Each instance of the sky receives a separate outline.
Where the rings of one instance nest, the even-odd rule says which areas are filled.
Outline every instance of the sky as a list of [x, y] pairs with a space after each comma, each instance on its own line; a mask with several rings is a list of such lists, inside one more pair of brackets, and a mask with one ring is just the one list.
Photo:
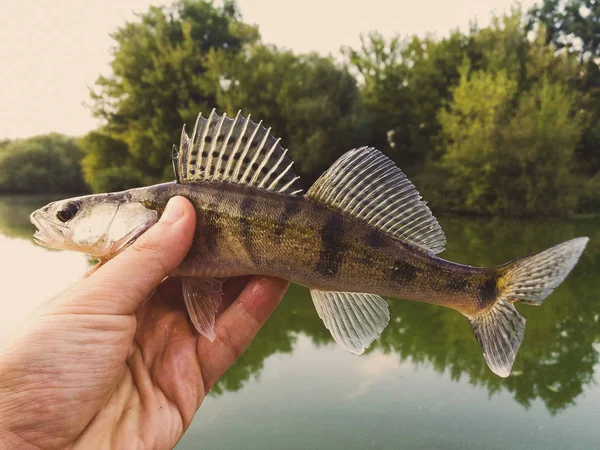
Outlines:
[[[89, 101], [89, 89], [100, 74], [108, 74], [113, 42], [109, 34], [128, 21], [135, 20], [134, 12], [145, 12], [149, 6], [170, 3], [158, 0], [0, 0], [0, 138], [21, 138], [54, 131], [77, 136], [96, 128], [99, 124], [85, 104]], [[244, 21], [258, 25], [264, 41], [286, 47], [298, 52], [314, 51], [337, 54], [342, 45], [358, 46], [360, 33], [376, 30], [387, 36], [432, 33], [441, 38], [454, 29], [468, 30], [469, 22], [475, 18], [481, 27], [488, 24], [492, 13], [508, 12], [514, 0], [466, 0], [460, 3], [441, 0], [418, 1], [410, 0], [301, 0], [297, 1], [271, 0], [238, 0]], [[535, 0], [521, 0], [522, 9], [528, 9]]]

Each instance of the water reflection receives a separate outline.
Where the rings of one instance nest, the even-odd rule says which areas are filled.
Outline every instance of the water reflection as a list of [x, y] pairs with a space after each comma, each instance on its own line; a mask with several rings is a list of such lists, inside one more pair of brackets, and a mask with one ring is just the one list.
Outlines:
[[[448, 248], [443, 257], [459, 262], [477, 265], [496, 265], [576, 236], [588, 235], [591, 240], [579, 264], [564, 284], [539, 307], [517, 306], [527, 320], [526, 335], [513, 369], [514, 375], [506, 379], [498, 378], [488, 370], [466, 319], [456, 312], [436, 306], [390, 299], [391, 322], [382, 335], [366, 353], [378, 350], [397, 359], [432, 368], [454, 380], [466, 379], [473, 385], [485, 387], [491, 395], [503, 391], [510, 392], [517, 402], [527, 408], [536, 399], [542, 399], [550, 413], [554, 414], [574, 404], [585, 387], [593, 381], [594, 367], [598, 362], [598, 352], [593, 346], [600, 341], [600, 303], [597, 298], [600, 286], [600, 219], [527, 221], [460, 218], [448, 218], [441, 221], [448, 238]], [[275, 314], [266, 324], [248, 350], [214, 387], [211, 395], [240, 390], [248, 380], [260, 377], [265, 358], [277, 353], [292, 353], [299, 335], [307, 335], [315, 346], [334, 345], [332, 339], [315, 312], [307, 290], [299, 286], [292, 286]], [[28, 220], [29, 213], [51, 199], [36, 197], [0, 197], [0, 234], [30, 239], [33, 229]]]
[[[586, 385], [593, 381], [594, 368], [599, 359], [594, 344], [600, 342], [600, 304], [597, 300], [600, 282], [597, 277], [600, 267], [599, 220], [524, 222], [513, 220], [493, 220], [453, 218], [441, 221], [449, 242], [445, 257], [460, 262], [481, 265], [496, 265], [576, 236], [588, 235], [591, 241], [580, 263], [566, 282], [547, 299], [542, 307], [517, 306], [527, 320], [526, 335], [513, 369], [514, 375], [506, 379], [495, 376], [487, 367], [466, 319], [458, 313], [438, 306], [393, 299], [389, 301], [391, 321], [381, 337], [368, 349], [367, 353], [377, 350], [396, 355], [400, 361], [409, 360], [414, 364], [428, 366], [454, 380], [465, 378], [473, 385], [485, 387], [491, 395], [504, 390], [510, 392], [518, 403], [528, 408], [535, 399], [542, 399], [550, 413], [554, 414], [574, 404]], [[214, 394], [240, 389], [250, 377], [259, 377], [265, 358], [276, 353], [290, 353], [299, 334], [308, 335], [316, 346], [335, 344], [316, 313], [307, 290], [299, 286], [292, 286], [279, 308], [241, 359], [220, 381], [213, 390]]]

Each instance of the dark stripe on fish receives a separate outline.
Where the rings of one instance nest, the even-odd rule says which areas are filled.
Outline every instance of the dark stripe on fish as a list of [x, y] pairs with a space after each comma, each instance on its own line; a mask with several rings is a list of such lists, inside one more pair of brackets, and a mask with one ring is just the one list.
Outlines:
[[258, 264], [259, 260], [259, 256], [257, 252], [252, 233], [252, 224], [250, 218], [254, 215], [254, 211], [256, 200], [253, 195], [247, 195], [240, 204], [241, 213], [240, 222], [243, 240], [243, 244], [250, 259], [254, 264]]
[[385, 246], [386, 238], [383, 232], [376, 228], [372, 228], [365, 236], [365, 243], [369, 246], [373, 248], [377, 249], [381, 248]]
[[219, 211], [219, 207], [226, 194], [225, 189], [218, 191], [214, 199], [214, 202], [210, 204], [205, 213], [200, 221], [205, 223], [204, 227], [203, 236], [205, 236], [204, 243], [207, 253], [214, 255], [218, 255], [218, 246], [223, 230], [220, 221], [221, 215]]
[[336, 277], [342, 264], [345, 253], [347, 249], [347, 245], [344, 238], [344, 232], [343, 221], [340, 215], [336, 213], [332, 213], [329, 217], [321, 230], [321, 243], [322, 245], [319, 257], [315, 270], [323, 276], [330, 278]]
[[417, 277], [418, 269], [411, 264], [405, 261], [401, 260], [395, 261], [390, 269], [390, 278], [398, 282], [409, 283], [413, 281]]
[[301, 204], [302, 200], [303, 200], [301, 196], [290, 196], [286, 198], [284, 209], [279, 216], [278, 216], [274, 230], [274, 234], [276, 238], [280, 241], [282, 237], [286, 230], [289, 223], [296, 215], [300, 213], [301, 209]]
[[203, 243], [207, 253], [213, 255], [218, 255], [218, 244], [222, 231], [221, 227], [218, 221], [219, 219], [219, 215], [216, 211], [209, 210], [204, 213], [202, 219], [202, 229]]
[[448, 279], [444, 285], [444, 288], [449, 290], [451, 291], [458, 292], [462, 291], [466, 289], [468, 284], [466, 277], [459, 278], [453, 277], [452, 277]]
[[478, 287], [479, 293], [479, 298], [485, 303], [496, 299], [498, 292], [496, 279], [491, 277], [483, 281], [482, 281]]

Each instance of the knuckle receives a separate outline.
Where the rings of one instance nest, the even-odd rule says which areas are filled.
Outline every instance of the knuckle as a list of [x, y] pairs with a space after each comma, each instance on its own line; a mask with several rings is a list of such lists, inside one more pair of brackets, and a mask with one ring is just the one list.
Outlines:
[[132, 251], [138, 254], [146, 265], [157, 268], [162, 273], [167, 274], [168, 268], [164, 258], [164, 247], [157, 242], [144, 236], [137, 240], [132, 246]]
[[223, 327], [217, 334], [217, 338], [221, 343], [224, 346], [230, 351], [231, 355], [233, 361], [237, 360], [243, 353], [245, 349], [239, 344], [232, 335], [227, 328]]
[[160, 243], [154, 239], [153, 239], [147, 235], [143, 235], [135, 241], [132, 247], [135, 251], [142, 252], [150, 252], [152, 253], [160, 251]]

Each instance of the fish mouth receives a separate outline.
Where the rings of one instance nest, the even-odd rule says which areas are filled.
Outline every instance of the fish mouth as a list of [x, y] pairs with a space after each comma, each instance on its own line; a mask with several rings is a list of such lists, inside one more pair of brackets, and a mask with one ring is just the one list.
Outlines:
[[58, 226], [51, 222], [42, 218], [39, 211], [35, 211], [30, 216], [30, 221], [37, 229], [33, 236], [34, 242], [42, 246], [52, 248], [56, 248], [53, 240], [61, 234]]

